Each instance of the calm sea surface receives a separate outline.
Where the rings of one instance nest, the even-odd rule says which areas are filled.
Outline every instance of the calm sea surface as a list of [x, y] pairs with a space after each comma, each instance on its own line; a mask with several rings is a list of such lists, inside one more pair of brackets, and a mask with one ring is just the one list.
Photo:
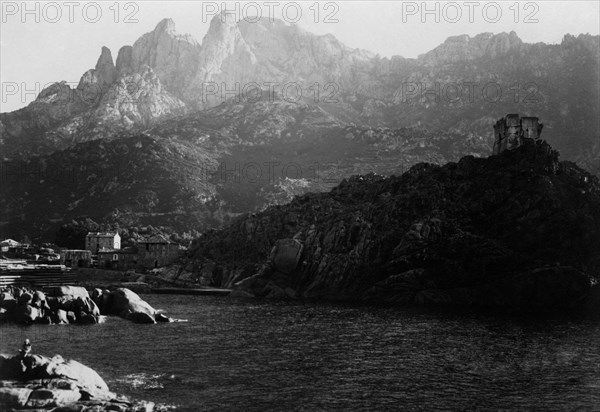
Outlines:
[[80, 326], [0, 326], [0, 353], [15, 353], [26, 336], [32, 340], [33, 352], [48, 355], [59, 354], [79, 361], [95, 369], [114, 391], [147, 400], [179, 406], [181, 411], [264, 410], [536, 410], [600, 410], [600, 321], [563, 317], [533, 317], [525, 319], [502, 316], [448, 313], [432, 311], [348, 306], [244, 301], [220, 297], [144, 295], [144, 299], [174, 317], [188, 319], [188, 323], [137, 325], [111, 316], [104, 325]]

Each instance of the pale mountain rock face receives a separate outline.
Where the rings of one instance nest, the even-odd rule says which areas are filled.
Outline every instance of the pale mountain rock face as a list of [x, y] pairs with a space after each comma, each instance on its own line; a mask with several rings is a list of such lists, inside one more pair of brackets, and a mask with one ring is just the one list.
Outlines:
[[196, 40], [189, 35], [180, 35], [175, 32], [174, 22], [170, 19], [163, 19], [152, 32], [145, 34], [135, 42], [132, 48], [130, 59], [128, 49], [123, 50], [123, 62], [119, 67], [126, 68], [131, 68], [134, 72], [143, 70], [143, 66], [148, 66], [155, 72], [164, 86], [178, 96], [182, 96], [198, 68], [198, 63], [200, 52], [200, 47]]
[[203, 40], [199, 60], [198, 69], [188, 89], [183, 96], [186, 101], [197, 108], [208, 107], [220, 104], [224, 100], [222, 94], [229, 90], [241, 90], [244, 84], [255, 79], [255, 70], [256, 58], [246, 43], [233, 16], [225, 13], [213, 17], [208, 31]]
[[167, 91], [163, 87], [159, 78], [149, 66], [143, 66], [139, 72], [124, 76], [114, 83], [100, 106], [96, 111], [96, 116], [107, 121], [121, 122], [123, 127], [130, 128], [135, 124], [149, 126], [158, 121], [174, 114], [181, 114], [185, 112], [185, 104]]
[[102, 47], [101, 54], [96, 64], [95, 68], [95, 72], [100, 82], [103, 86], [107, 86], [113, 84], [117, 76], [117, 72], [113, 60], [111, 52], [107, 47]]
[[509, 50], [521, 47], [524, 44], [513, 30], [509, 33], [502, 33], [495, 35], [492, 33], [484, 33], [471, 37], [467, 35], [453, 36], [448, 38], [444, 43], [433, 50], [423, 55], [419, 56], [419, 60], [433, 66], [448, 63], [452, 63], [477, 59], [485, 56], [493, 58], [507, 53]]
[[116, 69], [119, 76], [127, 75], [133, 72], [132, 62], [133, 50], [132, 46], [127, 45], [120, 48], [118, 54], [116, 64]]

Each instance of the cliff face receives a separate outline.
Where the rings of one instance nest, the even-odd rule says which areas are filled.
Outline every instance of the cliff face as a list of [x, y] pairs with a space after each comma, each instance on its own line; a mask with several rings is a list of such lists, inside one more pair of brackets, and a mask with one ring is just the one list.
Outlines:
[[234, 287], [257, 296], [355, 300], [409, 304], [416, 303], [444, 303], [542, 307], [579, 305], [590, 291], [590, 275], [600, 276], [597, 246], [600, 242], [600, 186], [597, 179], [568, 162], [559, 162], [557, 153], [544, 143], [532, 144], [484, 160], [469, 157], [441, 166], [419, 164], [400, 177], [357, 176], [345, 181], [329, 193], [300, 195], [287, 205], [269, 208], [265, 212], [240, 218], [224, 230], [208, 232], [194, 243], [190, 261], [169, 273], [210, 285]]

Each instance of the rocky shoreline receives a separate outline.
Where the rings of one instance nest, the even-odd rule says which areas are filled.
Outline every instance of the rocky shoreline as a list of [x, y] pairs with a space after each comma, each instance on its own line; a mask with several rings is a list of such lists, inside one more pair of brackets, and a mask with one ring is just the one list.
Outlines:
[[106, 316], [113, 315], [138, 323], [153, 324], [159, 322], [174, 322], [175, 320], [158, 311], [142, 299], [134, 292], [127, 288], [117, 288], [111, 291], [107, 289], [95, 289], [90, 293], [84, 287], [76, 286], [59, 286], [40, 289], [34, 289], [23, 287], [10, 286], [0, 289], [0, 321], [11, 321], [22, 324], [38, 323], [43, 324], [93, 324], [105, 322]]
[[50, 358], [45, 356], [30, 353], [26, 350], [21, 350], [21, 354], [11, 357], [0, 355], [0, 410], [13, 412], [24, 411], [83, 412], [102, 412], [106, 411], [129, 412], [162, 412], [174, 410], [174, 406], [156, 405], [152, 402], [132, 400], [122, 395], [118, 395], [110, 391], [103, 379], [92, 369], [74, 360], [65, 360], [59, 354]]

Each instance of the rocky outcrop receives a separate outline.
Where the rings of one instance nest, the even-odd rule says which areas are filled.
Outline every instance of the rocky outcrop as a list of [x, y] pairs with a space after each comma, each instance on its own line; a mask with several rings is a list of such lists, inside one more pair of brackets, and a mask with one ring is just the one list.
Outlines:
[[126, 288], [120, 288], [110, 292], [102, 291], [96, 294], [96, 299], [100, 304], [100, 306], [105, 313], [119, 316], [125, 319], [128, 319], [136, 323], [156, 323], [155, 317], [157, 313], [155, 309], [151, 307], [148, 303], [141, 299], [137, 294]]
[[137, 323], [173, 322], [171, 318], [159, 313], [132, 291], [125, 288], [121, 288], [111, 291], [98, 289], [93, 292], [91, 297], [85, 288], [72, 286], [49, 287], [45, 292], [21, 287], [8, 287], [0, 289], [0, 313], [3, 319], [11, 320], [23, 324], [39, 323], [44, 324], [65, 324], [69, 323], [92, 324], [103, 322], [106, 315], [116, 315]]
[[169, 408], [162, 406], [156, 408], [153, 402], [134, 401], [110, 391], [103, 379], [92, 369], [74, 360], [64, 360], [59, 354], [51, 358], [40, 355], [29, 354], [25, 355], [21, 354], [14, 357], [0, 356], [0, 410], [68, 411], [108, 411], [137, 412], [158, 410], [165, 411]]
[[110, 49], [106, 47], [102, 47], [101, 54], [96, 64], [95, 69], [95, 73], [100, 83], [103, 90], [104, 90], [109, 86], [116, 80], [117, 76], [117, 71], [115, 67]]
[[258, 297], [328, 299], [400, 304], [448, 304], [539, 309], [581, 307], [592, 292], [593, 278], [600, 277], [600, 262], [595, 245], [600, 244], [600, 187], [597, 178], [567, 162], [559, 162], [557, 153], [544, 142], [529, 141], [525, 146], [487, 159], [468, 157], [441, 167], [429, 164], [418, 164], [400, 177], [357, 176], [345, 181], [329, 193], [298, 196], [288, 205], [271, 208], [262, 213], [242, 217], [224, 230], [208, 232], [192, 245], [192, 256], [185, 268], [192, 271], [191, 278], [202, 279], [201, 267], [212, 267], [213, 286], [233, 287]]
[[3, 288], [0, 294], [0, 307], [4, 311], [3, 316], [23, 324], [41, 323], [46, 324], [61, 324], [68, 323], [93, 324], [103, 321], [100, 311], [84, 288], [68, 286], [49, 288], [46, 292], [20, 287], [11, 287]]
[[495, 35], [492, 33], [482, 33], [472, 37], [468, 35], [462, 35], [449, 37], [444, 43], [426, 54], [419, 56], [419, 60], [423, 61], [426, 65], [436, 66], [463, 61], [475, 60], [483, 57], [494, 58], [505, 55], [511, 50], [518, 49], [522, 46], [523, 42], [513, 30], [509, 33], [502, 33]]
[[128, 45], [122, 47], [119, 50], [116, 62], [116, 69], [118, 76], [130, 75], [133, 71], [133, 47]]

